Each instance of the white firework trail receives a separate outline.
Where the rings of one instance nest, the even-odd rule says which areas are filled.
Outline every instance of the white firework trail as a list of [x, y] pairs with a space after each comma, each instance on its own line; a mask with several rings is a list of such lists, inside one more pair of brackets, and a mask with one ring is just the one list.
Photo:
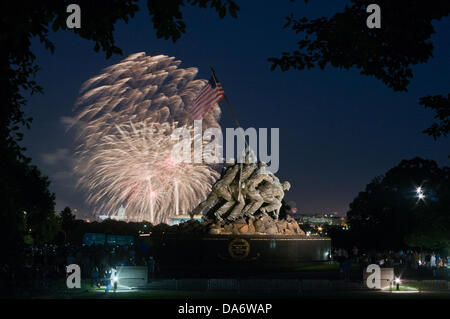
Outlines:
[[[205, 164], [178, 163], [170, 157], [175, 141], [171, 139], [171, 134], [177, 127], [185, 127], [192, 130], [192, 121], [186, 109], [191, 101], [205, 84], [207, 80], [195, 80], [198, 70], [194, 68], [182, 69], [177, 67], [181, 62], [172, 57], [162, 56], [147, 56], [143, 52], [128, 57], [117, 64], [104, 69], [103, 73], [90, 79], [83, 84], [76, 106], [77, 112], [71, 123], [77, 133], [77, 139], [80, 143], [75, 156], [75, 172], [80, 176], [79, 185], [89, 193], [87, 201], [95, 207], [95, 212], [112, 215], [123, 205], [129, 220], [138, 221], [146, 220], [153, 223], [168, 222], [169, 218], [179, 212], [189, 212], [201, 201], [205, 199], [218, 175], [217, 171], [211, 165]], [[213, 126], [219, 128], [220, 109], [217, 104], [203, 117], [203, 130]]]

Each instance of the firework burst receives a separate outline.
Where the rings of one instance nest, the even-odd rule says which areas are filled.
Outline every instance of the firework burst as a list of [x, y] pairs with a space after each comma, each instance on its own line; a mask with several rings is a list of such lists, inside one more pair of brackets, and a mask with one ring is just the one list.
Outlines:
[[[173, 130], [180, 127], [191, 129], [192, 120], [185, 109], [207, 81], [194, 79], [198, 70], [194, 68], [183, 69], [177, 68], [180, 63], [172, 57], [162, 56], [149, 57], [142, 53], [130, 56], [119, 63], [105, 69], [102, 74], [94, 77], [82, 85], [80, 98], [76, 102], [77, 113], [71, 122], [77, 133], [77, 139], [80, 143], [75, 156], [75, 172], [80, 176], [78, 184], [88, 192], [87, 201], [95, 207], [95, 212], [112, 215], [123, 205], [130, 220], [138, 221], [145, 220], [155, 223], [167, 222], [170, 217], [180, 212], [188, 212], [207, 196], [218, 174], [211, 165], [203, 164], [179, 163], [170, 156], [176, 141], [170, 137]], [[220, 108], [216, 105], [203, 119], [203, 129], [210, 127], [219, 127]]]

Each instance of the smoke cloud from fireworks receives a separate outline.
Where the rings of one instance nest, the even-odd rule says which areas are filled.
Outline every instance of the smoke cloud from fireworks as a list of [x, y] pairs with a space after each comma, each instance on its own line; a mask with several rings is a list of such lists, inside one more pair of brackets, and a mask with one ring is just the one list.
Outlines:
[[[173, 57], [163, 56], [147, 56], [143, 53], [137, 53], [103, 70], [101, 74], [90, 79], [83, 84], [76, 105], [76, 114], [70, 124], [75, 130], [79, 144], [75, 157], [75, 172], [80, 176], [79, 184], [88, 194], [87, 201], [94, 206], [96, 213], [114, 215], [122, 204], [130, 220], [138, 221], [145, 220], [155, 223], [168, 222], [169, 217], [179, 212], [188, 212], [207, 196], [213, 183], [219, 175], [210, 165], [202, 164], [178, 163], [171, 158], [171, 151], [176, 141], [171, 140], [171, 132], [179, 127], [191, 128], [193, 123], [186, 109], [191, 101], [198, 93], [207, 81], [195, 79], [198, 70], [194, 68], [182, 69], [178, 67], [181, 62]], [[220, 109], [217, 104], [203, 117], [203, 129], [219, 126]]]

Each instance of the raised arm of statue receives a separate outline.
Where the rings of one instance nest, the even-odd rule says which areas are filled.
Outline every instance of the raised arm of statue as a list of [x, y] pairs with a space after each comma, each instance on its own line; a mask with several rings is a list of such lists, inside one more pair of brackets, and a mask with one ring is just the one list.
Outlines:
[[248, 182], [249, 187], [255, 188], [259, 187], [257, 186], [263, 182], [273, 183], [273, 179], [270, 175], [270, 174], [264, 172], [262, 173], [257, 172]]
[[257, 169], [257, 165], [255, 164], [245, 164], [243, 168], [241, 176], [241, 180], [242, 182], [247, 180], [256, 170]]
[[224, 177], [220, 180], [218, 181], [221, 182], [222, 184], [229, 185], [233, 181], [239, 171], [240, 167], [240, 165], [239, 164], [235, 164], [232, 168], [225, 172], [225, 173]]

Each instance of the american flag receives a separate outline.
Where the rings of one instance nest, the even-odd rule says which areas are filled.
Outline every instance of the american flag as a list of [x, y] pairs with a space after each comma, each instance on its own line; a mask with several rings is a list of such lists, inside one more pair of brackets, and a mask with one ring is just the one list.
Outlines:
[[190, 112], [192, 119], [197, 120], [202, 119], [204, 114], [208, 112], [212, 107], [224, 97], [224, 92], [220, 83], [215, 81], [213, 77], [211, 77], [207, 84], [204, 86], [196, 98], [192, 101], [190, 105], [187, 109], [189, 113]]

